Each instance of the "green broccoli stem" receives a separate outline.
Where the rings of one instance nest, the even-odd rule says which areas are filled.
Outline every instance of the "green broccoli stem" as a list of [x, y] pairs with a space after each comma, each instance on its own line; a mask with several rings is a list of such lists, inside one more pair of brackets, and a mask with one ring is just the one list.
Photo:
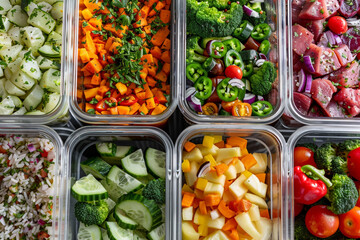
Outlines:
[[304, 172], [307, 176], [316, 180], [320, 180], [324, 182], [327, 187], [329, 188], [332, 186], [332, 182], [327, 178], [325, 176], [325, 172], [324, 170], [320, 170], [311, 165], [305, 165], [301, 167], [302, 172]]

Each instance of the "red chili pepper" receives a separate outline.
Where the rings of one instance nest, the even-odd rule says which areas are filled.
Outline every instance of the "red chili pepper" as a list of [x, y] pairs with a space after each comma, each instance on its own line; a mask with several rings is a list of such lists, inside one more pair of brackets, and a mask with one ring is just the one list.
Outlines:
[[[325, 172], [324, 170], [320, 170], [310, 165], [306, 165], [301, 167], [297, 165], [294, 169], [294, 200], [298, 203], [307, 204], [305, 205], [310, 205], [316, 202], [322, 198], [327, 194], [327, 185], [329, 188], [332, 184], [331, 181], [324, 176]], [[312, 178], [308, 177], [311, 176]]]
[[119, 99], [119, 105], [122, 106], [130, 106], [138, 102], [138, 98], [132, 94], [128, 96], [121, 99]]
[[[110, 107], [113, 107], [117, 105], [117, 100], [115, 98], [111, 97], [109, 98], [105, 98], [98, 102], [95, 107], [96, 111], [100, 112], [105, 111]], [[114, 106], [109, 106], [109, 104], [114, 104]]]

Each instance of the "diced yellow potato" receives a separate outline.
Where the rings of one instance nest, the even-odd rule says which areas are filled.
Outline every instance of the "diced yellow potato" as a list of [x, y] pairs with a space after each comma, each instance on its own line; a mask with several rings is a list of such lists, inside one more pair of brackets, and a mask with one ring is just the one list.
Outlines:
[[191, 170], [190, 161], [187, 159], [185, 159], [182, 164], [182, 171], [185, 172], [189, 172]]
[[236, 160], [236, 161], [235, 165], [234, 165], [238, 174], [244, 172], [246, 170], [244, 165], [240, 159]]
[[218, 150], [218, 154], [216, 160], [217, 162], [221, 162], [225, 160], [231, 159], [235, 157], [241, 157], [241, 151], [239, 147], [234, 147], [232, 148], [222, 148]]
[[217, 155], [217, 153], [219, 149], [216, 145], [214, 145], [210, 148], [208, 148], [204, 146], [201, 144], [197, 144], [196, 146], [201, 152], [203, 156], [207, 156], [206, 155], [210, 154], [214, 157], [218, 156]]
[[197, 174], [199, 167], [198, 163], [194, 161], [192, 161], [191, 164], [191, 168], [190, 172], [188, 172], [184, 173], [185, 179], [187, 184], [191, 187], [193, 186], [197, 179]]
[[255, 174], [262, 173], [266, 172], [267, 166], [267, 154], [263, 153], [253, 153], [254, 158], [256, 159], [257, 163], [249, 169], [249, 171]]
[[273, 224], [271, 219], [261, 217], [258, 221], [255, 222], [255, 225], [258, 231], [260, 232], [261, 236], [260, 240], [266, 240], [270, 239], [272, 232]]
[[193, 189], [189, 186], [186, 184], [184, 184], [182, 188], [183, 193], [184, 192], [188, 192], [193, 193]]
[[201, 224], [203, 225], [199, 225], [198, 230], [198, 234], [199, 232], [200, 236], [207, 236], [208, 234], [208, 226], [205, 224]]
[[195, 188], [200, 190], [203, 191], [204, 191], [208, 182], [208, 180], [203, 178], [198, 178], [196, 183]]
[[223, 139], [224, 138], [220, 135], [216, 135], [212, 136], [214, 137], [214, 143], [217, 143], [222, 141]]
[[209, 194], [219, 194], [221, 196], [223, 195], [224, 189], [223, 185], [215, 183], [208, 182], [204, 191], [205, 196], [206, 195]]
[[221, 216], [220, 212], [216, 209], [215, 209], [210, 212], [210, 216], [212, 220], [219, 218]]
[[252, 221], [258, 221], [260, 218], [260, 212], [259, 208], [256, 204], [252, 204], [252, 205], [249, 210], [249, 214]]
[[249, 190], [250, 191], [255, 194], [263, 198], [265, 198], [267, 189], [267, 185], [264, 183], [260, 182], [258, 178], [254, 175], [252, 174], [251, 176], [247, 178], [247, 179], [244, 183], [244, 184]]
[[193, 222], [198, 225], [203, 225], [207, 224], [210, 219], [209, 215], [205, 215], [201, 214], [199, 208], [198, 208], [195, 213], [194, 217]]
[[183, 157], [184, 161], [186, 159], [192, 162], [193, 161], [197, 162], [201, 162], [203, 160], [203, 156], [199, 148], [194, 148], [192, 151], [188, 152], [184, 151], [183, 153]]
[[208, 136], [204, 136], [202, 145], [205, 147], [210, 148], [208, 149], [212, 148], [212, 147], [214, 144], [214, 139], [215, 141], [214, 137]]
[[182, 239], [185, 240], [198, 240], [200, 236], [200, 235], [194, 228], [191, 222], [182, 222]]
[[249, 201], [254, 204], [258, 205], [260, 209], [268, 209], [268, 205], [266, 203], [264, 199], [254, 194], [248, 193], [247, 192], [244, 196], [244, 200], [245, 199]]
[[216, 166], [217, 163], [216, 162], [213, 156], [214, 155], [209, 154], [207, 155], [205, 155], [204, 160], [206, 162], [210, 162], [210, 166], [212, 167]]
[[236, 221], [241, 228], [254, 239], [260, 239], [262, 235], [260, 233], [257, 229], [255, 225], [251, 220], [249, 213], [245, 212], [241, 212], [243, 213], [238, 214], [235, 218]]
[[224, 185], [226, 180], [226, 176], [224, 175], [220, 175], [219, 177], [215, 171], [210, 171], [212, 172], [208, 172], [204, 177], [206, 179], [210, 182], [214, 183], [218, 183], [219, 184]]
[[192, 221], [193, 217], [193, 207], [186, 207], [188, 208], [183, 208], [182, 211], [182, 220], [185, 221]]
[[226, 180], [231, 180], [236, 178], [237, 177], [237, 173], [236, 169], [234, 165], [230, 165], [228, 169], [224, 174], [226, 176]]
[[203, 239], [204, 240], [230, 240], [230, 239], [223, 231], [219, 230], [218, 230], [214, 232], [210, 234], [210, 235]]
[[236, 199], [241, 198], [246, 194], [248, 190], [244, 184], [245, 180], [247, 179], [245, 175], [241, 174], [229, 187], [230, 192], [231, 192]]
[[211, 228], [218, 229], [222, 229], [222, 228], [225, 224], [225, 218], [226, 217], [222, 216], [218, 218], [213, 220], [214, 219], [209, 219], [208, 223], [207, 224], [208, 227]]

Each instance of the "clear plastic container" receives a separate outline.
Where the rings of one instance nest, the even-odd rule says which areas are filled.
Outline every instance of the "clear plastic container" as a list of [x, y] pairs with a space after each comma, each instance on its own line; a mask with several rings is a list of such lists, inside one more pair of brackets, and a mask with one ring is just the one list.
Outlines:
[[278, 79], [274, 85], [269, 95], [269, 100], [273, 106], [273, 111], [270, 115], [263, 117], [252, 116], [250, 117], [216, 116], [201, 115], [193, 111], [189, 106], [186, 100], [187, 79], [186, 74], [186, 1], [184, 0], [178, 4], [177, 8], [179, 20], [177, 22], [177, 52], [179, 64], [178, 68], [179, 104], [180, 109], [188, 121], [194, 124], [199, 123], [250, 123], [269, 124], [275, 122], [281, 115], [284, 109], [285, 87], [287, 79], [286, 72], [286, 60], [285, 62], [286, 50], [284, 47], [286, 42], [285, 27], [285, 3], [281, 0], [265, 1], [265, 8], [268, 14], [268, 23], [276, 34], [276, 44], [272, 44], [272, 49], [277, 49], [274, 58], [278, 60], [277, 64], [278, 72]]
[[289, 181], [288, 186], [288, 191], [286, 195], [287, 197], [285, 205], [284, 212], [287, 212], [288, 215], [286, 219], [288, 222], [285, 224], [288, 226], [286, 235], [285, 239], [294, 239], [294, 220], [295, 220], [293, 208], [294, 204], [293, 198], [294, 194], [293, 180], [294, 174], [294, 160], [293, 151], [296, 145], [300, 143], [314, 143], [320, 145], [327, 142], [331, 142], [338, 143], [344, 141], [348, 139], [360, 139], [360, 130], [353, 127], [329, 126], [325, 126], [316, 125], [312, 126], [307, 126], [300, 128], [291, 135], [288, 141], [288, 146], [286, 155], [286, 159], [288, 159], [288, 177]]
[[67, 207], [66, 221], [67, 223], [65, 237], [66, 240], [76, 240], [79, 224], [74, 215], [74, 206], [76, 201], [71, 195], [71, 188], [77, 179], [83, 177], [83, 173], [80, 166], [81, 161], [85, 160], [87, 156], [93, 156], [96, 152], [95, 144], [99, 142], [115, 142], [120, 145], [133, 146], [144, 150], [148, 147], [152, 147], [166, 152], [166, 166], [167, 170], [166, 179], [166, 239], [168, 240], [172, 239], [170, 236], [172, 225], [173, 212], [172, 210], [173, 198], [171, 193], [173, 188], [172, 179], [173, 144], [167, 134], [161, 130], [156, 128], [150, 127], [143, 129], [136, 127], [112, 127], [91, 126], [81, 128], [70, 135], [64, 146], [64, 155], [68, 161], [68, 163], [66, 175], [69, 181], [65, 195], [66, 195]]
[[85, 123], [92, 124], [102, 124], [123, 125], [127, 124], [138, 125], [163, 125], [173, 113], [177, 106], [177, 72], [178, 66], [177, 56], [175, 51], [177, 42], [176, 35], [176, 27], [175, 23], [177, 22], [178, 14], [175, 7], [180, 0], [173, 0], [172, 3], [171, 35], [170, 37], [171, 41], [171, 59], [170, 84], [171, 85], [170, 102], [168, 107], [161, 115], [99, 115], [89, 114], [79, 107], [77, 96], [78, 86], [80, 90], [81, 82], [77, 80], [78, 72], [78, 52], [79, 30], [79, 0], [73, 0], [65, 10], [69, 17], [69, 24], [71, 27], [69, 30], [71, 37], [69, 41], [69, 50], [67, 54], [67, 65], [70, 70], [69, 81], [70, 110], [74, 117]]
[[173, 239], [182, 239], [181, 226], [181, 191], [183, 182], [181, 166], [182, 160], [182, 156], [184, 145], [188, 140], [197, 143], [202, 142], [203, 135], [220, 135], [224, 137], [235, 136], [244, 138], [248, 141], [247, 146], [249, 153], [257, 152], [268, 154], [268, 170], [270, 182], [266, 182], [269, 186], [268, 203], [271, 218], [273, 221], [273, 233], [271, 239], [275, 240], [286, 239], [284, 234], [286, 227], [284, 217], [283, 204], [286, 197], [285, 192], [287, 183], [286, 174], [286, 159], [284, 156], [286, 144], [282, 135], [273, 127], [262, 125], [252, 125], [238, 124], [236, 125], [215, 125], [211, 126], [205, 125], [201, 125], [191, 126], [184, 130], [175, 144], [176, 158], [174, 162], [174, 181], [176, 193], [174, 205], [175, 217], [174, 222], [176, 231], [174, 231]]
[[36, 138], [44, 138], [48, 139], [53, 143], [56, 154], [54, 161], [56, 171], [54, 175], [54, 180], [53, 213], [52, 217], [53, 217], [52, 231], [54, 238], [52, 239], [63, 239], [64, 230], [66, 230], [65, 226], [66, 210], [67, 206], [65, 196], [62, 191], [65, 189], [66, 183], [65, 170], [66, 164], [62, 156], [63, 143], [59, 135], [52, 129], [46, 126], [17, 124], [6, 124], [0, 123], [0, 135], [20, 135], [21, 137]]

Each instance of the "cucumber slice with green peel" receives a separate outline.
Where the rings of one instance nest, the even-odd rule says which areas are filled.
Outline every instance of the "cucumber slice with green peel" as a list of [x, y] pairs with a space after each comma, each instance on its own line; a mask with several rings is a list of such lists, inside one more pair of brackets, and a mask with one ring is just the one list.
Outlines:
[[7, 81], [5, 78], [0, 78], [0, 99], [2, 99], [6, 97], [7, 95], [7, 91], [5, 87], [5, 85]]
[[8, 32], [10, 28], [12, 25], [8, 18], [5, 16], [1, 16], [0, 14], [0, 32]]
[[26, 91], [30, 90], [36, 83], [36, 81], [32, 78], [30, 77], [25, 73], [21, 71], [16, 74], [13, 74], [12, 78], [10, 79], [12, 83], [16, 85], [19, 88]]
[[56, 20], [61, 20], [63, 17], [63, 2], [61, 1], [59, 1], [57, 2], [52, 5], [52, 9], [50, 13], [52, 17]]
[[154, 240], [165, 240], [165, 223], [162, 224], [148, 233], [147, 237], [149, 238], [147, 239]]
[[166, 153], [162, 151], [152, 148], [148, 148], [145, 153], [145, 158], [146, 164], [150, 173], [156, 177], [165, 178], [166, 178]]
[[22, 115], [26, 114], [27, 111], [25, 107], [21, 107], [21, 108], [12, 114], [13, 115]]
[[[26, 0], [22, 0], [22, 4], [21, 3], [22, 8], [27, 14], [29, 16], [31, 15], [34, 9], [38, 8], [38, 5], [34, 3], [31, 1]], [[25, 5], [25, 4], [29, 4], [26, 6]], [[26, 3], [24, 4], [23, 6], [23, 3]]]
[[[107, 230], [101, 228], [102, 240], [110, 240], [110, 239], [108, 235]], [[106, 225], [105, 226], [106, 228]]]
[[129, 193], [138, 190], [144, 186], [140, 181], [125, 172], [116, 166], [113, 166], [110, 171], [106, 178], [108, 184], [119, 191], [125, 193]]
[[9, 96], [5, 98], [0, 102], [0, 115], [10, 115], [14, 112], [15, 108], [15, 105], [11, 98]]
[[57, 106], [60, 101], [61, 95], [57, 93], [52, 93], [48, 95], [48, 100], [44, 99], [45, 95], [43, 97], [43, 106], [42, 110], [44, 113], [48, 113], [54, 110]]
[[61, 35], [62, 35], [63, 24], [62, 21], [57, 21], [54, 31]]
[[100, 182], [107, 191], [110, 199], [114, 201], [115, 202], [123, 195], [127, 193], [119, 188], [116, 184], [110, 181], [107, 181], [107, 179], [103, 179], [105, 180], [101, 180]]
[[48, 58], [42, 57], [44, 56], [39, 56], [36, 60], [38, 64], [40, 69], [43, 70], [56, 69], [60, 69], [61, 66], [59, 62], [52, 60]]
[[6, 14], [12, 7], [12, 6], [9, 0], [0, 0], [0, 6], [1, 6], [0, 10], [0, 14]]
[[32, 49], [31, 50], [32, 54], [35, 56], [39, 55], [38, 51], [40, 47], [42, 47], [45, 41], [45, 38], [41, 30], [38, 28], [30, 26], [28, 26], [21, 29], [22, 35], [22, 40], [27, 47]]
[[20, 5], [16, 5], [12, 7], [7, 14], [7, 19], [8, 17], [9, 21], [16, 25], [20, 27], [24, 27], [28, 25], [27, 19], [28, 21], [28, 15], [22, 10]]
[[90, 174], [76, 181], [74, 185], [72, 186], [71, 191], [72, 194], [75, 199], [79, 201], [86, 201], [86, 202], [99, 200], [106, 199], [108, 198], [108, 194], [106, 190], [101, 184], [101, 183], [97, 181], [93, 175]]
[[59, 70], [55, 69], [48, 69], [43, 75], [39, 83], [40, 86], [52, 92], [60, 93], [61, 77], [61, 73]]
[[103, 160], [104, 160], [110, 164], [112, 165], [116, 165], [121, 166], [121, 162], [120, 160], [128, 155], [134, 151], [136, 149], [132, 146], [116, 146], [115, 156], [106, 156], [102, 155]]
[[48, 13], [51, 11], [52, 7], [52, 5], [46, 2], [42, 1], [43, 2], [40, 2], [37, 4], [40, 9]]
[[146, 166], [145, 161], [143, 155], [143, 153], [141, 149], [138, 149], [138, 150], [121, 159], [122, 166], [126, 172], [133, 176], [138, 177], [144, 177], [148, 175]]
[[8, 33], [8, 37], [9, 35], [15, 45], [22, 45], [24, 44], [21, 38], [20, 28], [16, 26], [12, 26], [7, 33]]
[[133, 240], [133, 232], [130, 230], [121, 228], [116, 222], [106, 222], [106, 226], [108, 234], [111, 240]]
[[[46, 2], [50, 4], [51, 5], [52, 5], [56, 2], [60, 0], [44, 0], [45, 1]], [[42, 1], [43, 1], [43, 0], [34, 0], [34, 2], [38, 3]]]
[[12, 44], [12, 40], [10, 36], [9, 36], [5, 33], [0, 32], [0, 46], [3, 52], [4, 48], [10, 48]]
[[23, 106], [23, 102], [21, 101], [19, 97], [10, 95], [8, 97], [9, 99], [10, 97], [13, 102], [15, 106], [15, 108], [21, 108]]
[[5, 89], [7, 92], [8, 93], [15, 96], [20, 96], [20, 97], [25, 95], [26, 93], [26, 92], [22, 90], [15, 85], [9, 80], [6, 80], [5, 84], [4, 85]]
[[41, 103], [43, 95], [44, 95], [44, 91], [40, 86], [36, 84], [24, 100], [23, 105], [24, 103], [24, 107], [29, 111], [32, 111]]
[[[10, 3], [13, 5], [20, 5], [21, 4], [21, 0], [10, 0]], [[1, 3], [1, 0], [0, 1]]]
[[116, 150], [116, 144], [109, 142], [101, 142], [103, 143], [98, 143], [96, 144], [96, 148], [99, 154], [103, 157], [111, 157], [115, 156]]
[[46, 43], [46, 44], [39, 48], [38, 50], [39, 54], [40, 54], [45, 57], [54, 58], [60, 58], [61, 56], [61, 48], [58, 46], [54, 44], [52, 44]]
[[100, 227], [96, 225], [85, 226], [83, 223], [80, 223], [80, 226], [78, 231], [77, 240], [102, 240], [102, 236]]
[[92, 157], [81, 163], [80, 165], [85, 174], [91, 174], [95, 177], [99, 179], [105, 179], [111, 168], [111, 166], [100, 158], [98, 157]]
[[142, 232], [138, 230], [136, 230], [134, 231], [133, 240], [147, 240], [146, 233]]
[[22, 62], [22, 58], [19, 56], [18, 56], [15, 61], [12, 62], [8, 64], [8, 68], [9, 68], [12, 74], [16, 74], [17, 73], [21, 70], [20, 67]]
[[[10, 47], [4, 47], [0, 49], [0, 58], [4, 60], [6, 63], [10, 63], [14, 61], [17, 57], [21, 51], [23, 47], [24, 46], [18, 45], [14, 45]], [[10, 40], [11, 42], [11, 38], [9, 38]], [[0, 44], [1, 46], [1, 42]], [[0, 34], [1, 35], [1, 32]], [[1, 39], [1, 36], [0, 37]]]
[[129, 193], [125, 195], [120, 198], [116, 207], [124, 211], [126, 215], [136, 222], [148, 231], [160, 225], [162, 221], [162, 214], [160, 209], [157, 204], [153, 200], [149, 200], [142, 196], [143, 195]]
[[47, 42], [51, 44], [54, 44], [60, 46], [62, 45], [62, 36], [56, 32], [54, 31], [52, 31], [48, 36], [46, 43]]
[[116, 204], [111, 198], [107, 198], [109, 199], [104, 200], [107, 204], [109, 209], [109, 213], [110, 212], [115, 208]]
[[120, 208], [116, 207], [115, 206], [114, 216], [119, 226], [125, 229], [129, 229], [133, 230], [137, 228], [138, 227], [138, 223], [137, 223], [130, 218], [126, 216], [124, 212]]
[[27, 20], [27, 22], [31, 25], [35, 27], [37, 27], [47, 34], [54, 30], [56, 23], [56, 22], [50, 14], [38, 8], [35, 8]]
[[25, 73], [32, 78], [36, 80], [38, 80], [40, 79], [42, 74], [38, 65], [38, 64], [35, 59], [31, 58], [32, 57], [27, 57], [23, 59], [20, 66], [20, 69]]

